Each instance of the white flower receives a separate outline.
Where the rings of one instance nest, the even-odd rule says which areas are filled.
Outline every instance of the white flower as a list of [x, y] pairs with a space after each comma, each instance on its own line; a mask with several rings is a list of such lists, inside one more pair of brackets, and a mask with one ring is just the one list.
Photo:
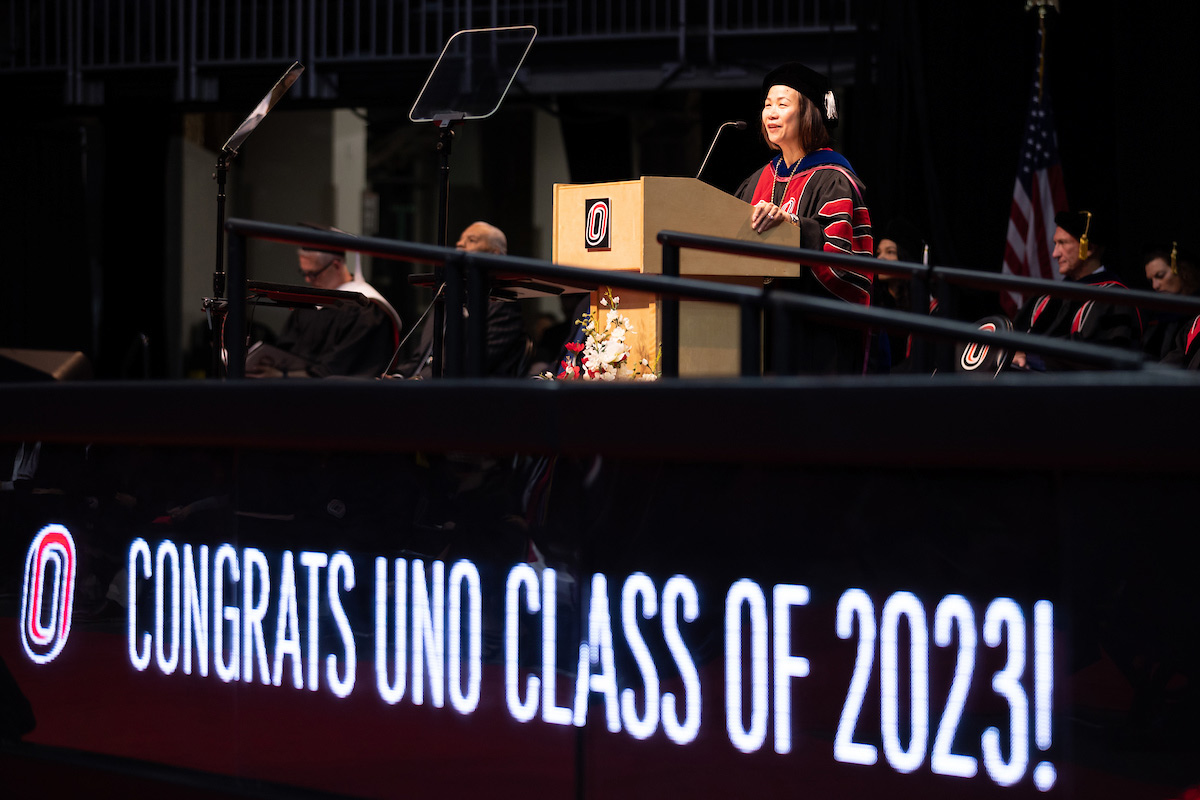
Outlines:
[[630, 348], [626, 341], [629, 334], [636, 333], [628, 316], [620, 314], [618, 308], [619, 298], [608, 292], [598, 300], [598, 306], [609, 309], [599, 321], [596, 314], [589, 312], [583, 315], [579, 322], [584, 325], [586, 336], [583, 348], [576, 361], [585, 369], [578, 377], [588, 380], [655, 379], [650, 362], [644, 357], [636, 367], [632, 366]]

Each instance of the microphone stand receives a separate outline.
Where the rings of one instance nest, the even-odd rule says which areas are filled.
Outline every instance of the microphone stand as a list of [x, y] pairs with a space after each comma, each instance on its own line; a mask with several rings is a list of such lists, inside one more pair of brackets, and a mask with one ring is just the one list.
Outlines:
[[213, 377], [220, 377], [222, 365], [221, 354], [223, 348], [222, 336], [224, 329], [224, 318], [227, 308], [219, 302], [225, 297], [226, 283], [226, 275], [224, 271], [224, 229], [229, 152], [222, 150], [218, 158], [214, 177], [217, 182], [216, 251], [216, 263], [213, 278], [213, 304], [207, 304], [210, 317], [210, 325], [214, 339], [212, 350], [211, 368]]
[[735, 121], [728, 121], [721, 124], [717, 130], [713, 138], [707, 153], [694, 178], [698, 179], [703, 171], [710, 157], [721, 134], [726, 127], [732, 126], [739, 130], [744, 130], [747, 126], [744, 121], [739, 120]]
[[[246, 139], [261, 122], [278, 101], [298, 79], [304, 68], [299, 62], [293, 62], [266, 95], [223, 145], [217, 161], [214, 178], [217, 182], [217, 207], [216, 264], [213, 279], [214, 297], [204, 299], [204, 309], [208, 315], [212, 334], [212, 377], [222, 377], [225, 323], [228, 307], [226, 295], [226, 274], [224, 269], [226, 186], [230, 162]], [[245, 285], [236, 285], [232, 288], [240, 293], [245, 291]], [[242, 326], [237, 324], [234, 332], [240, 337], [242, 333]], [[234, 276], [244, 284], [244, 272]], [[240, 377], [240, 371], [233, 377]]]

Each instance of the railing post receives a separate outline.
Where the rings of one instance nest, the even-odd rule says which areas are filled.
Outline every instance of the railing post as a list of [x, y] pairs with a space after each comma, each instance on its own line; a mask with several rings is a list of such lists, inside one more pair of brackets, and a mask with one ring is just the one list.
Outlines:
[[[940, 277], [931, 265], [930, 269], [931, 295], [937, 299], [939, 314], [948, 319], [956, 319], [955, 298], [952, 294], [950, 285]], [[954, 369], [954, 344], [947, 341], [941, 341], [936, 344], [934, 364], [939, 373], [951, 373]]]
[[771, 372], [776, 375], [788, 375], [795, 371], [793, 363], [793, 339], [795, 326], [790, 311], [771, 297], [771, 292], [766, 292], [768, 314], [771, 322]]
[[445, 377], [464, 377], [464, 361], [463, 354], [465, 339], [463, 312], [465, 306], [463, 265], [464, 257], [463, 253], [456, 251], [447, 257], [444, 267], [445, 291], [445, 354], [443, 368]]
[[761, 373], [761, 315], [759, 303], [749, 300], [741, 300], [740, 304], [740, 376], [745, 377], [758, 377]]
[[[679, 300], [675, 297], [662, 296], [660, 303], [662, 328], [661, 335], [662, 354], [660, 363], [662, 376], [674, 378], [679, 376], [679, 325], [680, 321]], [[680, 274], [680, 249], [677, 244], [663, 243], [662, 272], [664, 276], [678, 278]]]
[[[910, 312], [927, 317], [929, 311], [928, 307], [930, 294], [929, 278], [931, 271], [928, 267], [925, 272], [913, 275], [910, 284]], [[911, 371], [915, 373], [927, 373], [932, 371], [930, 348], [930, 343], [922, 337], [913, 335], [910, 358]]]
[[473, 263], [471, 255], [461, 257], [467, 272], [467, 288], [466, 297], [468, 313], [466, 324], [466, 375], [473, 378], [485, 377], [487, 372], [486, 333], [487, 315], [489, 299], [489, 283], [483, 268]]
[[244, 379], [246, 347], [245, 337], [246, 275], [246, 242], [244, 234], [236, 230], [230, 232], [227, 238], [228, 254], [227, 275], [227, 308], [223, 325], [219, 325], [214, 334], [225, 348], [227, 364], [226, 374], [229, 379]]

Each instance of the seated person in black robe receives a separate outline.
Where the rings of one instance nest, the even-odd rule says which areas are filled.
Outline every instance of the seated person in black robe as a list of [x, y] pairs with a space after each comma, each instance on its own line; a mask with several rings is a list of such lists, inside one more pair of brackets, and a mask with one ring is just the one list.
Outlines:
[[[526, 359], [528, 341], [520, 308], [515, 302], [492, 299], [488, 304], [486, 334], [486, 375], [496, 377], [518, 377]], [[432, 376], [434, 325], [431, 310], [420, 322], [415, 340], [406, 343], [393, 370], [396, 377], [406, 378], [428, 378]], [[491, 253], [503, 255], [507, 253], [507, 240], [505, 234], [498, 228], [485, 222], [474, 222], [464, 230], [455, 246], [463, 251]]]
[[399, 341], [400, 318], [390, 304], [367, 282], [353, 277], [346, 264], [345, 251], [301, 248], [298, 255], [300, 271], [306, 283], [315, 288], [362, 293], [370, 302], [364, 306], [352, 303], [293, 309], [276, 343], [278, 348], [297, 358], [288, 365], [271, 363], [269, 358], [257, 366], [247, 363], [248, 377], [318, 377], [343, 376], [375, 378], [381, 376], [388, 368]]
[[1161, 363], [1190, 370], [1200, 370], [1200, 316], [1190, 318], [1176, 330], [1173, 346], [1164, 356]]
[[[1196, 297], [1200, 295], [1200, 259], [1174, 241], [1169, 244], [1152, 248], [1143, 257], [1145, 275], [1153, 290], [1161, 293]], [[1168, 358], [1176, 358], [1172, 354], [1177, 348], [1181, 332], [1189, 332], [1193, 317], [1185, 313], [1155, 310], [1148, 312], [1142, 341], [1143, 351], [1149, 359], [1160, 362], [1179, 363], [1176, 359], [1168, 362]]]
[[[1133, 306], [1059, 298], [1044, 295], [1031, 298], [1019, 310], [1013, 322], [1015, 331], [1135, 350], [1140, 348], [1142, 325], [1138, 312]], [[1060, 274], [1065, 281], [1122, 289], [1128, 288], [1103, 265], [1106, 239], [1105, 228], [1096, 221], [1092, 213], [1064, 211], [1056, 214], [1053, 257], [1058, 261]], [[1031, 353], [1017, 352], [1013, 359], [1013, 367], [1042, 371], [1078, 369], [1084, 366]]]

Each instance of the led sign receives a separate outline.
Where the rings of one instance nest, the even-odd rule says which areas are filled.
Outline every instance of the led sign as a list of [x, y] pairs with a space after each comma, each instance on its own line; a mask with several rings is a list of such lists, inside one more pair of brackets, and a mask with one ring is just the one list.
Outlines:
[[[716, 592], [679, 573], [659, 582], [644, 573], [589, 575], [579, 608], [560, 609], [562, 580], [555, 570], [521, 562], [507, 569], [502, 586], [486, 586], [474, 562], [376, 557], [373, 570], [360, 570], [347, 552], [289, 551], [270, 557], [258, 548], [149, 542], [139, 537], [128, 547], [127, 657], [135, 669], [209, 677], [211, 669], [221, 681], [330, 692], [337, 697], [373, 690], [385, 704], [447, 705], [464, 717], [477, 711], [484, 691], [484, 597], [502, 597], [503, 707], [515, 722], [583, 727], [590, 713], [601, 715], [608, 731], [642, 741], [660, 735], [682, 748], [695, 742], [703, 724], [722, 724], [730, 746], [745, 754], [770, 748], [781, 757], [793, 752], [807, 712], [809, 677], [821, 670], [823, 686], [844, 686], [830, 757], [846, 766], [886, 765], [897, 773], [928, 772], [1011, 787], [1029, 778], [1040, 791], [1052, 789], [1058, 776], [1051, 760], [1030, 755], [1053, 748], [1054, 605], [1043, 599], [1028, 609], [1007, 596], [976, 604], [956, 593], [930, 601], [904, 589], [880, 598], [852, 587], [818, 611], [808, 585], [782, 583], [766, 586], [746, 577]], [[723, 628], [723, 705], [706, 709], [696, 630], [704, 598], [719, 598], [724, 606], [713, 611]], [[831, 670], [805, 642], [813, 623], [853, 648], [853, 669], [829, 682]], [[1003, 708], [1001, 718], [978, 733], [963, 730], [964, 710], [974, 698]], [[45, 552], [38, 576], [64, 574], [66, 537], [37, 545]], [[356, 636], [373, 636], [373, 681], [360, 681]], [[930, 664], [953, 664], [949, 692], [932, 691]], [[31, 629], [43, 636], [49, 621], [61, 628], [56, 612], [38, 616]], [[878, 731], [866, 709], [877, 710], [867, 689], [878, 676]], [[1002, 665], [981, 682], [974, 678], [992, 660]]]

